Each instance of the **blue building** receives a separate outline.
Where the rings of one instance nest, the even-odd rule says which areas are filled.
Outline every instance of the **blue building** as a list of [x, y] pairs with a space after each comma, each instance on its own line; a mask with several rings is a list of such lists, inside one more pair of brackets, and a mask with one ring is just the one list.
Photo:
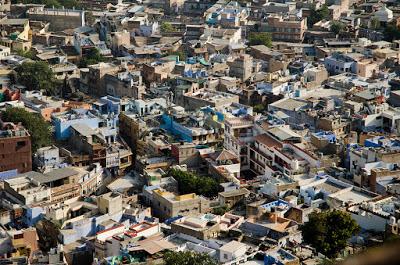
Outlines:
[[276, 208], [285, 209], [289, 209], [289, 203], [283, 200], [280, 199], [260, 206], [262, 208], [268, 211], [269, 212], [271, 212], [271, 210]]
[[395, 149], [400, 148], [400, 141], [396, 139], [390, 139], [386, 138], [383, 136], [377, 136], [372, 138], [364, 140], [364, 146], [367, 147], [376, 147], [374, 148], [381, 147], [390, 147], [391, 149]]
[[206, 123], [207, 115], [203, 112], [199, 111], [190, 115], [178, 115], [172, 116], [167, 114], [163, 114], [161, 118], [162, 119], [160, 127], [165, 130], [170, 134], [174, 136], [177, 140], [185, 142], [192, 143], [199, 145], [214, 143], [217, 139], [218, 134], [219, 130]]
[[26, 225], [30, 227], [35, 225], [38, 222], [44, 217], [46, 213], [44, 209], [41, 207], [36, 207], [34, 206], [30, 207], [26, 206], [25, 205], [24, 210], [23, 220]]
[[123, 108], [125, 106], [120, 98], [108, 95], [101, 98], [93, 104], [93, 109], [98, 111], [101, 115], [111, 114], [112, 113], [116, 115], [119, 115], [121, 111], [124, 111]]
[[162, 121], [161, 128], [166, 130], [171, 134], [177, 137], [179, 140], [187, 142], [193, 142], [192, 133], [192, 131], [188, 128], [183, 125], [182, 125], [174, 120], [173, 117], [167, 114], [163, 114], [162, 117]]
[[64, 140], [69, 138], [71, 134], [71, 130], [70, 129], [72, 125], [77, 124], [85, 124], [93, 129], [97, 129], [102, 121], [102, 119], [90, 111], [85, 109], [74, 109], [67, 112], [60, 113], [56, 113], [52, 115], [52, 123], [55, 128], [55, 136], [56, 140]]
[[336, 136], [333, 132], [329, 131], [323, 131], [315, 133], [314, 132], [313, 136], [320, 140], [324, 140], [329, 143], [336, 143]]
[[276, 248], [278, 249], [272, 249], [267, 252], [264, 257], [264, 265], [276, 265], [295, 264], [299, 264], [299, 260], [296, 256], [281, 248]]

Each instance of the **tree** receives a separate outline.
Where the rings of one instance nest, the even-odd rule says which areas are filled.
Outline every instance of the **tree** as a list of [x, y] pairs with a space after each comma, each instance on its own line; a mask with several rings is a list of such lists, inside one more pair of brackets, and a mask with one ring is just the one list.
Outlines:
[[33, 50], [29, 50], [25, 51], [21, 49], [20, 49], [16, 51], [17, 55], [33, 60], [35, 60], [35, 54], [31, 51]]
[[80, 6], [77, 0], [57, 0], [61, 6], [64, 6], [66, 8], [71, 9], [75, 7], [80, 7]]
[[100, 54], [100, 53], [97, 48], [92, 48], [94, 49], [89, 50], [87, 54], [81, 59], [79, 63], [79, 67], [86, 67], [89, 65], [97, 64], [97, 63], [106, 61], [106, 58]]
[[378, 18], [374, 17], [370, 20], [370, 26], [369, 24], [370, 29], [378, 29], [380, 26], [380, 22]]
[[327, 5], [325, 3], [320, 9], [316, 10], [315, 7], [313, 7], [311, 8], [309, 17], [307, 19], [307, 23], [310, 28], [316, 23], [322, 20], [328, 20], [329, 18], [329, 13], [330, 13]]
[[335, 33], [336, 35], [342, 32], [345, 28], [345, 24], [341, 22], [335, 21], [333, 21], [331, 26], [330, 28], [331, 32]]
[[217, 207], [212, 210], [213, 214], [219, 215], [223, 215], [224, 214], [230, 210], [228, 206], [224, 205], [226, 206], [221, 206]]
[[217, 262], [213, 259], [207, 254], [203, 253], [197, 253], [192, 251], [176, 252], [168, 251], [164, 256], [164, 264], [167, 265], [217, 265]]
[[43, 219], [36, 223], [35, 226], [38, 236], [38, 240], [39, 248], [44, 251], [46, 252], [50, 251], [50, 249], [55, 248], [56, 248], [58, 244], [58, 240], [59, 230], [54, 223], [46, 219]]
[[264, 45], [268, 47], [272, 47], [272, 37], [270, 33], [266, 32], [251, 32], [249, 38], [249, 45]]
[[181, 61], [185, 61], [187, 57], [186, 53], [184, 51], [180, 50], [172, 52], [170, 52], [168, 54], [168, 56], [172, 55], [179, 56], [179, 60]]
[[392, 24], [388, 24], [385, 28], [384, 26], [384, 32], [383, 32], [385, 40], [391, 42], [391, 41], [400, 39], [400, 31], [397, 25]]
[[22, 108], [16, 108], [8, 108], [1, 113], [1, 119], [6, 122], [12, 122], [17, 123], [21, 122], [23, 126], [27, 129], [31, 136], [32, 152], [36, 152], [37, 149], [45, 146], [49, 146], [52, 142], [52, 134], [50, 124], [45, 121], [42, 116], [34, 113], [29, 112]]
[[265, 106], [262, 104], [258, 104], [254, 106], [253, 109], [255, 112], [260, 113], [261, 113], [265, 110]]
[[255, 25], [254, 23], [254, 29], [257, 33], [259, 30], [260, 26], [257, 22]]
[[327, 211], [319, 213], [313, 212], [309, 217], [309, 221], [299, 228], [302, 232], [304, 242], [309, 244], [315, 248], [319, 252], [330, 258], [336, 257], [340, 251], [346, 247], [348, 239], [353, 235], [359, 232], [360, 228], [356, 222], [351, 217], [348, 213], [337, 210]]
[[164, 33], [173, 32], [175, 30], [171, 23], [167, 22], [162, 22], [160, 28], [161, 32]]
[[38, 61], [36, 62], [25, 62], [14, 69], [17, 74], [17, 81], [21, 84], [25, 86], [29, 90], [44, 90], [47, 94], [52, 95], [56, 94], [57, 83], [55, 79], [54, 74], [50, 68], [47, 62]]
[[213, 177], [208, 177], [198, 176], [192, 173], [174, 169], [171, 169], [167, 174], [168, 177], [173, 177], [177, 181], [178, 185], [178, 189], [181, 194], [195, 193], [201, 195], [208, 197], [213, 197], [217, 195], [219, 190], [219, 184]]
[[85, 12], [85, 18], [86, 24], [91, 26], [92, 25], [94, 24], [96, 20], [93, 14], [94, 13], [90, 11], [86, 11], [88, 12]]

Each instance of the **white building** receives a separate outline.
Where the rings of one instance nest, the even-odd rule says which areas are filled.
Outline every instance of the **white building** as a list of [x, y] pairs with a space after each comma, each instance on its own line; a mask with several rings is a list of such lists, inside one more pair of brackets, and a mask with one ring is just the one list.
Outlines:
[[395, 217], [396, 211], [398, 214], [400, 205], [400, 200], [394, 197], [388, 197], [380, 200], [362, 203], [362, 204], [351, 206], [347, 210], [351, 215], [354, 220], [359, 224], [362, 229], [374, 231], [379, 232], [383, 232], [386, 230], [386, 226], [391, 223], [393, 224], [397, 221]]
[[387, 23], [392, 21], [393, 19], [393, 11], [387, 8], [386, 5], [383, 5], [379, 10], [374, 13], [374, 17], [378, 19], [381, 22]]
[[222, 263], [233, 261], [239, 258], [244, 256], [246, 252], [249, 247], [245, 244], [234, 240], [226, 244], [219, 248], [219, 261]]

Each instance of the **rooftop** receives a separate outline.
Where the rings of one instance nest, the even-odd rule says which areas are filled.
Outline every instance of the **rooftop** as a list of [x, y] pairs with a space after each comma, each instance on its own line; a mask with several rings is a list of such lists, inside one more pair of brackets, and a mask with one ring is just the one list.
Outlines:
[[72, 168], [64, 168], [56, 169], [44, 174], [36, 174], [33, 176], [31, 176], [32, 180], [40, 184], [44, 184], [63, 179], [79, 174], [79, 172]]

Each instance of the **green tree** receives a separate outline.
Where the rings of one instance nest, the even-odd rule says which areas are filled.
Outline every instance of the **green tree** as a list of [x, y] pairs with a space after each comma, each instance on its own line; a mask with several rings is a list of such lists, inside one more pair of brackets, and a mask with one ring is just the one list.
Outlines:
[[260, 113], [261, 113], [265, 110], [265, 106], [262, 104], [258, 104], [254, 106], [253, 109], [255, 112]]
[[334, 265], [336, 262], [334, 260], [330, 260], [330, 259], [325, 258], [321, 260], [320, 260], [318, 264], [319, 265]]
[[162, 22], [160, 28], [161, 32], [164, 33], [173, 32], [175, 29], [172, 25], [171, 23], [167, 22]]
[[370, 22], [369, 28], [370, 27], [372, 29], [378, 29], [380, 26], [380, 22], [378, 18], [374, 17], [373, 17]]
[[310, 28], [316, 23], [322, 20], [329, 20], [330, 16], [329, 14], [330, 14], [328, 7], [325, 3], [324, 5], [322, 5], [320, 9], [316, 10], [315, 7], [313, 7], [311, 8], [309, 17], [307, 17], [307, 23]]
[[32, 59], [30, 60], [35, 60], [35, 55], [32, 50], [29, 50], [25, 51], [21, 49], [20, 49], [16, 51], [17, 55], [27, 58]]
[[86, 11], [88, 12], [85, 12], [85, 21], [87, 25], [92, 25], [94, 24], [96, 19], [95, 18], [93, 14], [94, 13], [90, 11]]
[[165, 253], [164, 258], [165, 265], [217, 265], [217, 262], [208, 255], [204, 253], [198, 253], [191, 251], [177, 252], [167, 251], [169, 252]]
[[386, 41], [391, 41], [400, 39], [400, 31], [397, 25], [391, 24], [390, 24], [385, 27], [384, 28], [384, 32], [383, 30], [384, 37]]
[[79, 8], [80, 6], [80, 5], [77, 0], [57, 0], [61, 6], [64, 6], [66, 8], [71, 9], [75, 7], [75, 8]]
[[270, 33], [266, 32], [251, 32], [249, 36], [249, 45], [264, 45], [268, 47], [272, 47], [272, 37]]
[[345, 24], [341, 22], [337, 21], [333, 21], [335, 22], [332, 22], [332, 24], [330, 28], [331, 32], [335, 33], [336, 35], [342, 32], [345, 28]]
[[25, 86], [29, 90], [44, 90], [48, 95], [52, 95], [56, 94], [57, 82], [54, 75], [47, 62], [38, 61], [34, 62], [25, 62], [14, 69], [17, 75], [17, 81], [21, 84]]
[[336, 257], [340, 251], [346, 247], [349, 238], [359, 232], [360, 228], [356, 222], [351, 217], [348, 213], [337, 210], [327, 211], [319, 213], [313, 212], [309, 217], [309, 221], [300, 227], [303, 237], [304, 242], [312, 246], [319, 252], [330, 258]]
[[79, 67], [86, 67], [89, 65], [97, 64], [97, 63], [106, 61], [106, 58], [100, 54], [100, 53], [97, 48], [92, 48], [94, 49], [89, 50], [87, 54], [79, 61]]
[[177, 181], [178, 185], [178, 189], [181, 194], [195, 193], [201, 195], [208, 197], [213, 197], [217, 195], [219, 191], [219, 184], [213, 177], [208, 177], [198, 176], [192, 173], [174, 169], [171, 169], [167, 174], [167, 176], [172, 177]]
[[181, 61], [185, 61], [187, 57], [186, 53], [183, 51], [181, 50], [179, 50], [174, 52], [170, 52], [166, 55], [168, 56], [173, 55], [179, 56], [179, 60]]
[[1, 119], [6, 122], [12, 122], [17, 123], [21, 122], [22, 125], [27, 129], [31, 136], [32, 148], [32, 152], [36, 152], [37, 149], [46, 146], [50, 145], [52, 142], [52, 134], [50, 124], [43, 119], [43, 117], [37, 114], [29, 112], [22, 108], [16, 108], [8, 108], [1, 113]]
[[229, 207], [225, 205], [226, 206], [221, 206], [217, 207], [212, 210], [213, 214], [220, 215], [222, 215], [229, 211]]

